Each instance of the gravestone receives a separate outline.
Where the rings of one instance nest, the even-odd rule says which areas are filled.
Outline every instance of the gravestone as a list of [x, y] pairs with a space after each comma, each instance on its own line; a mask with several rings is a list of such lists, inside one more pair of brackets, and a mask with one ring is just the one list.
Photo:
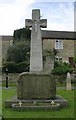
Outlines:
[[35, 72], [38, 71], [43, 71], [43, 67], [42, 54], [42, 42], [41, 31], [41, 27], [43, 27], [43, 28], [47, 26], [47, 20], [45, 19], [41, 19], [40, 21], [40, 10], [39, 9], [36, 9], [32, 10], [32, 20], [30, 19], [26, 19], [25, 21], [26, 27], [32, 27], [31, 34], [31, 45], [30, 60], [30, 71], [34, 72], [33, 71]]
[[72, 90], [71, 83], [71, 76], [69, 72], [67, 74], [66, 83], [67, 81], [66, 86], [66, 90], [69, 91], [67, 90]]

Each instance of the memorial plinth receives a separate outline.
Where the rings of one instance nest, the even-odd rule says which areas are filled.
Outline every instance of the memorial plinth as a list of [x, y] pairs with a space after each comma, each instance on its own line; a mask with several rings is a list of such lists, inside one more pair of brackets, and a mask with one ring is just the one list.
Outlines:
[[20, 74], [18, 79], [17, 86], [17, 95], [18, 99], [55, 99], [56, 95], [56, 86], [54, 76], [50, 74], [39, 73], [35, 73], [27, 72], [28, 73], [23, 72], [25, 73]]

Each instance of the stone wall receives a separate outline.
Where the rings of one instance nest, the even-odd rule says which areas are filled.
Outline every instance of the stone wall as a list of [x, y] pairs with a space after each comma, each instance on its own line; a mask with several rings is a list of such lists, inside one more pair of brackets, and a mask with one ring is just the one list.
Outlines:
[[5, 40], [3, 40], [2, 43], [2, 56], [4, 60], [6, 57], [7, 51], [9, 47], [10, 43], [9, 45], [9, 41]]
[[11, 36], [0, 36], [1, 40], [0, 38], [0, 41], [2, 41], [2, 60], [3, 62], [6, 58], [7, 51], [10, 45], [12, 45], [13, 41], [13, 37]]
[[[17, 81], [17, 77], [18, 77], [20, 73], [8, 73], [8, 81], [10, 82], [14, 82], [15, 81], [16, 82]], [[0, 77], [2, 76], [2, 81], [6, 81], [6, 75], [7, 74], [3, 73], [2, 74]]]
[[43, 39], [43, 50], [46, 49], [51, 49], [52, 50], [54, 46], [54, 39]]
[[[74, 53], [75, 49], [74, 50], [75, 47], [74, 40], [65, 40], [67, 39], [63, 40], [63, 49], [58, 50], [57, 56], [58, 54], [58, 56], [63, 58], [63, 60], [68, 60], [69, 57], [74, 57]], [[55, 48], [55, 39], [44, 39], [43, 42], [43, 49], [48, 49], [53, 50], [51, 49]]]
[[63, 40], [63, 49], [61, 50], [59, 50], [58, 56], [62, 57], [64, 61], [65, 60], [69, 60], [69, 57], [74, 57], [74, 40]]
[[74, 54], [76, 57], [76, 40], [74, 40]]
[[2, 37], [0, 35], [0, 66], [2, 66]]

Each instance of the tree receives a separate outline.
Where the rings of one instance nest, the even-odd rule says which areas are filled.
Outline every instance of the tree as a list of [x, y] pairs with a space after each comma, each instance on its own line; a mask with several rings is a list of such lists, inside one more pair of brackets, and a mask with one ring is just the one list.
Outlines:
[[14, 42], [13, 40], [14, 44], [16, 42], [23, 41], [21, 40], [25, 41], [26, 40], [27, 41], [31, 39], [31, 30], [28, 28], [22, 28], [20, 29], [14, 30], [13, 36]]
[[19, 41], [21, 42], [18, 42], [14, 44], [12, 45], [14, 46], [10, 46], [7, 52], [7, 56], [6, 60], [9, 62], [12, 61], [16, 63], [19, 63], [24, 61], [28, 61], [29, 59], [30, 46], [30, 42], [28, 41], [26, 42], [27, 41], [22, 42], [24, 41]]

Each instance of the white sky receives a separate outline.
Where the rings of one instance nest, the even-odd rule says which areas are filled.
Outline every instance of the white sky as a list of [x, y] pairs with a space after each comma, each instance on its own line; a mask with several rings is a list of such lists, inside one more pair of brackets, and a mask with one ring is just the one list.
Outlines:
[[62, 31], [60, 30], [67, 31], [74, 31], [74, 0], [45, 0], [45, 3], [44, 0], [41, 1], [37, 0], [0, 0], [0, 35], [13, 35], [14, 30], [19, 29], [25, 27], [25, 19], [29, 19], [29, 18], [31, 19], [32, 18], [31, 13], [32, 13], [32, 9], [38, 8], [39, 10], [40, 8], [42, 19], [47, 19], [47, 28], [45, 29], [50, 30], [55, 30]]

